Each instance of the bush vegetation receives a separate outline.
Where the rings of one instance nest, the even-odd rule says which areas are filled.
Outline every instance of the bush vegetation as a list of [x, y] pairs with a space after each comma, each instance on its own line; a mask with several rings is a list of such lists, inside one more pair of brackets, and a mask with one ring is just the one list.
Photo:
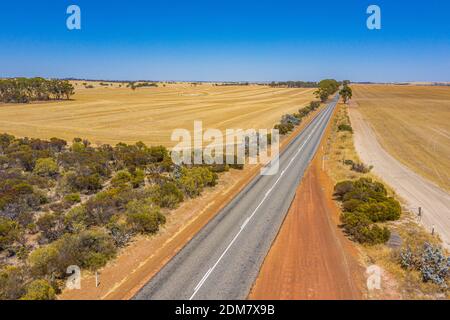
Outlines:
[[353, 133], [353, 129], [352, 129], [351, 125], [347, 124], [341, 124], [338, 126], [338, 130], [341, 131], [347, 131], [351, 133]]
[[0, 79], [0, 102], [11, 103], [27, 103], [33, 101], [41, 101], [52, 100], [70, 99], [70, 96], [74, 94], [74, 87], [66, 80], [49, 80], [42, 78], [14, 78], [12, 79]]
[[383, 184], [375, 181], [369, 178], [360, 178], [359, 180], [351, 181], [344, 181], [337, 184], [334, 189], [334, 193], [338, 200], [342, 202], [343, 213], [341, 219], [343, 227], [347, 234], [357, 241], [361, 243], [373, 244], [384, 243], [389, 240], [390, 234], [389, 230], [385, 227], [381, 227], [376, 223], [398, 220], [401, 214], [401, 207], [399, 202], [393, 198], [387, 196], [387, 192]]
[[320, 107], [320, 102], [316, 101], [312, 101], [309, 105], [305, 107], [298, 110], [298, 113], [292, 114], [287, 114], [282, 116], [280, 123], [275, 125], [274, 129], [278, 130], [280, 135], [285, 135], [291, 132], [294, 128], [296, 126], [300, 124], [303, 118], [307, 116], [312, 112]]
[[92, 146], [89, 141], [76, 137], [70, 145], [64, 140], [53, 138], [49, 140], [19, 138], [6, 134], [0, 134], [0, 299], [53, 299], [58, 292], [66, 276], [67, 267], [74, 264], [88, 270], [96, 270], [104, 266], [116, 253], [118, 248], [126, 245], [135, 234], [155, 234], [164, 223], [167, 211], [175, 208], [186, 199], [199, 196], [205, 188], [215, 186], [218, 179], [217, 173], [241, 166], [234, 165], [211, 165], [177, 166], [173, 164], [168, 150], [161, 146], [147, 146], [143, 143]]
[[414, 248], [408, 247], [402, 250], [399, 257], [399, 262], [402, 267], [407, 270], [415, 270], [420, 272], [423, 282], [431, 282], [437, 285], [443, 290], [447, 290], [450, 272], [450, 257], [445, 255], [444, 251], [439, 246], [435, 246], [429, 243], [425, 242], [421, 248]]

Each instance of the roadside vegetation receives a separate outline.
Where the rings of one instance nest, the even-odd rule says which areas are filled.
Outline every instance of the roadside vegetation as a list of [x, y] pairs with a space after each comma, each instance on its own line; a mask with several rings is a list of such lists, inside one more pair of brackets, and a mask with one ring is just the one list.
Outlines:
[[343, 86], [339, 93], [342, 98], [344, 103], [346, 104], [352, 97], [353, 93], [352, 94], [352, 89], [350, 88], [346, 82], [345, 83], [344, 81]]
[[318, 88], [314, 93], [317, 98], [322, 102], [326, 102], [330, 95], [334, 94], [338, 89], [340, 85], [341, 84], [337, 81], [333, 79], [327, 79], [320, 81], [318, 84]]
[[283, 115], [280, 122], [274, 126], [274, 130], [275, 129], [279, 130], [280, 135], [285, 135], [289, 133], [293, 130], [295, 126], [299, 125], [304, 117], [308, 116], [310, 113], [314, 111], [320, 107], [320, 102], [316, 101], [311, 101], [307, 107], [302, 108], [298, 110], [298, 113], [290, 114]]
[[343, 230], [357, 245], [360, 250], [363, 262], [367, 266], [375, 264], [382, 268], [383, 272], [382, 283], [382, 291], [376, 290], [367, 292], [368, 298], [379, 299], [444, 299], [449, 297], [449, 281], [450, 258], [447, 252], [441, 246], [439, 238], [428, 233], [423, 227], [418, 224], [418, 216], [402, 208], [393, 191], [370, 172], [371, 168], [362, 163], [356, 153], [353, 143], [353, 131], [348, 117], [346, 104], [339, 104], [336, 116], [332, 121], [332, 133], [327, 142], [326, 149], [326, 165], [328, 173], [335, 182], [335, 195], [342, 208], [341, 222]]
[[291, 132], [295, 127], [301, 123], [302, 119], [320, 107], [321, 103], [326, 102], [330, 96], [337, 92], [340, 83], [333, 79], [327, 79], [320, 81], [317, 85], [317, 83], [299, 81], [293, 82], [292, 81], [286, 82], [277, 82], [279, 83], [272, 82], [270, 86], [276, 86], [299, 87], [305, 86], [308, 87], [314, 85], [314, 87], [320, 87], [314, 93], [321, 101], [311, 101], [309, 105], [303, 108], [299, 109], [297, 113], [283, 115], [280, 122], [273, 127], [279, 131], [280, 135], [285, 135]]
[[28, 103], [34, 101], [41, 101], [69, 99], [74, 93], [74, 87], [66, 80], [49, 80], [42, 78], [14, 78], [12, 79], [0, 79], [0, 102], [9, 103]]
[[117, 254], [118, 249], [125, 246], [137, 234], [151, 235], [157, 232], [165, 222], [165, 215], [185, 200], [199, 196], [205, 188], [216, 186], [218, 173], [229, 170], [229, 166], [202, 165], [194, 166], [177, 166], [173, 164], [167, 148], [160, 146], [147, 147], [142, 141], [132, 145], [120, 143], [113, 147], [109, 145], [92, 146], [89, 141], [77, 138], [69, 145], [66, 141], [55, 138], [48, 140], [19, 138], [6, 134], [0, 134], [0, 299], [52, 299], [59, 293], [67, 276], [67, 266], [76, 265], [85, 270], [95, 271], [102, 267]]
[[401, 210], [400, 203], [393, 198], [387, 196], [387, 191], [382, 183], [374, 181], [370, 178], [362, 178], [354, 181], [348, 180], [337, 183], [334, 190], [336, 198], [341, 201], [343, 213], [341, 219], [343, 228], [350, 237], [357, 242], [371, 244], [379, 244], [386, 243], [389, 239], [391, 234], [389, 230], [386, 226], [379, 226], [379, 223], [398, 220], [401, 214]]
[[[326, 102], [331, 95], [337, 92], [339, 84], [336, 80], [332, 79], [327, 79], [319, 82], [319, 88], [314, 94], [322, 101], [311, 101], [308, 106], [299, 109], [297, 113], [283, 115], [280, 122], [273, 127], [279, 131], [280, 135], [285, 135], [291, 132], [295, 127], [301, 123], [302, 119], [319, 108], [322, 102]], [[279, 83], [272, 82], [270, 86], [302, 87], [302, 85], [318, 85], [315, 83], [298, 81], [296, 82], [288, 81], [290, 82], [277, 82]]]

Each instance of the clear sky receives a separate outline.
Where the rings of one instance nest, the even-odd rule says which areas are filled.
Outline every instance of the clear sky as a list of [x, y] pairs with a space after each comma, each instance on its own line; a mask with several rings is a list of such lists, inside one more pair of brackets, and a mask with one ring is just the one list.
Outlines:
[[[340, 0], [291, 0], [239, 0], [209, 1], [199, 0], [139, 0], [118, 1], [94, 0], [37, 0], [33, 1], [13, 0], [1, 0], [0, 5], [0, 77], [31, 76], [134, 80], [140, 79], [157, 80], [213, 80], [234, 81], [317, 80], [327, 77], [357, 81], [450, 81], [450, 0]], [[66, 9], [71, 3], [81, 7], [82, 30], [70, 31], [66, 28]], [[366, 9], [372, 3], [381, 7], [382, 30], [368, 30], [366, 26]]]

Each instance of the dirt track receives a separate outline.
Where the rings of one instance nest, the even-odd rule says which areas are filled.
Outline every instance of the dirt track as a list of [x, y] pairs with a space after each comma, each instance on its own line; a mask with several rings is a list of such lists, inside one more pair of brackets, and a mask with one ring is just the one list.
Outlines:
[[338, 210], [335, 204], [331, 199], [332, 187], [331, 181], [322, 170], [321, 166], [322, 153], [319, 151], [305, 175], [281, 229], [265, 260], [255, 284], [248, 299], [306, 299], [310, 300], [319, 299], [362, 299], [361, 284], [363, 280], [362, 270], [357, 261], [357, 253], [354, 248], [337, 227], [338, 221]]
[[430, 231], [434, 227], [436, 232], [440, 235], [446, 247], [450, 249], [450, 195], [434, 184], [423, 178], [402, 164], [384, 150], [378, 141], [376, 135], [372, 129], [364, 119], [359, 111], [357, 103], [352, 103], [349, 109], [349, 113], [352, 125], [355, 132], [354, 137], [355, 147], [362, 161], [370, 165], [374, 165], [373, 172], [390, 185], [402, 199], [406, 201], [407, 205], [411, 211], [417, 212], [419, 207], [423, 207], [423, 214], [421, 221]]

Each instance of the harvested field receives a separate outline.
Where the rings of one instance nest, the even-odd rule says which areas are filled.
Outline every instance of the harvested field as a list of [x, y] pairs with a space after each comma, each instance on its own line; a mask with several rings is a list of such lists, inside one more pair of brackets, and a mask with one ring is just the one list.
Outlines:
[[427, 179], [431, 180], [445, 190], [450, 191], [450, 140], [450, 87], [425, 86], [373, 85], [353, 85], [354, 99], [359, 105], [359, 110], [364, 118], [373, 128], [379, 141], [385, 150], [395, 158], [414, 171]]
[[215, 86], [211, 84], [192, 85], [187, 83], [181, 84], [159, 84], [159, 87], [146, 87], [133, 90], [118, 82], [108, 86], [90, 82], [95, 88], [86, 89], [82, 81], [75, 81], [76, 93], [71, 101], [65, 101], [25, 104], [12, 104], [0, 105], [0, 131], [20, 136], [43, 138], [59, 137], [70, 141], [75, 137], [88, 138], [92, 143], [99, 144], [106, 143], [114, 145], [120, 142], [131, 143], [142, 141], [150, 145], [163, 145], [170, 147], [176, 144], [170, 140], [174, 128], [184, 128], [192, 131], [194, 120], [202, 120], [204, 128], [216, 128], [222, 130], [229, 128], [272, 128], [283, 114], [294, 112], [314, 99], [313, 94], [314, 89], [282, 88], [273, 88], [255, 85], [243, 86]]

